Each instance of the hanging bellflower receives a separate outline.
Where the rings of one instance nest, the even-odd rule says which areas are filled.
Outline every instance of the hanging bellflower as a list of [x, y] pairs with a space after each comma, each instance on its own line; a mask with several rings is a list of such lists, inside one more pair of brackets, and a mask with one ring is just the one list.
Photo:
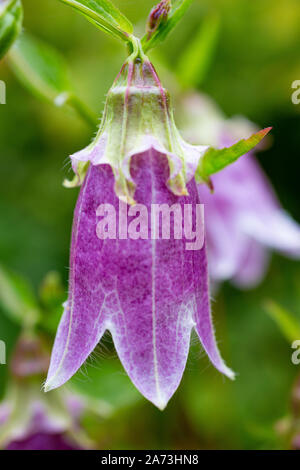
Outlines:
[[[74, 216], [70, 262], [69, 295], [54, 344], [45, 391], [55, 389], [70, 379], [82, 365], [101, 339], [106, 330], [110, 331], [120, 360], [133, 383], [143, 395], [160, 409], [164, 408], [180, 383], [185, 367], [189, 350], [191, 332], [194, 328], [212, 364], [222, 373], [231, 378], [235, 375], [224, 363], [218, 350], [211, 317], [205, 243], [197, 238], [203, 230], [203, 216], [196, 181], [208, 182], [210, 173], [224, 166], [224, 156], [206, 146], [192, 146], [182, 139], [175, 125], [168, 92], [164, 89], [153, 66], [145, 55], [137, 40], [134, 52], [127, 60], [108, 94], [103, 118], [98, 135], [91, 145], [71, 157], [75, 178], [72, 185], [82, 185]], [[238, 157], [259, 142], [269, 130], [265, 130], [240, 143]], [[153, 215], [155, 211], [162, 215], [163, 229]]]

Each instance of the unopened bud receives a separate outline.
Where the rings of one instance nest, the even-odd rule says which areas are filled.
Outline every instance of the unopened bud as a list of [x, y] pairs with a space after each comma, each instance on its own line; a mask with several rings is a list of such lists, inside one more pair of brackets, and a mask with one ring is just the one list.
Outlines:
[[171, 7], [171, 0], [163, 0], [151, 10], [148, 20], [147, 24], [147, 28], [148, 40], [150, 39], [154, 32], [158, 29], [161, 24], [167, 20]]

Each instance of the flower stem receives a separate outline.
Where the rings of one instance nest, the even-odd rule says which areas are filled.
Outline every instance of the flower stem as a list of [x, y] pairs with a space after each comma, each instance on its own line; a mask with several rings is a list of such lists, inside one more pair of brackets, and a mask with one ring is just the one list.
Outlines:
[[82, 101], [75, 95], [72, 94], [67, 102], [87, 124], [90, 125], [94, 127], [98, 125], [98, 119], [96, 114]]

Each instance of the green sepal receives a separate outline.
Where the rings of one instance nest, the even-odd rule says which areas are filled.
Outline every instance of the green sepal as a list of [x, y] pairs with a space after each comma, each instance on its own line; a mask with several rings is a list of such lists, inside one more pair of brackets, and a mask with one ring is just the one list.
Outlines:
[[66, 188], [74, 188], [82, 185], [83, 182], [87, 173], [90, 164], [89, 160], [88, 162], [78, 162], [77, 169], [72, 180], [65, 179], [62, 185]]
[[246, 154], [259, 144], [264, 137], [269, 133], [272, 128], [268, 127], [252, 135], [250, 138], [241, 140], [229, 148], [217, 149], [211, 147], [205, 152], [204, 156], [200, 159], [198, 167], [195, 174], [196, 181], [202, 183], [209, 183], [211, 176], [220, 171], [230, 164], [234, 163], [237, 159]]
[[175, 195], [182, 196], [188, 194], [186, 185], [194, 175], [199, 160], [207, 149], [207, 146], [192, 146], [185, 142], [181, 137], [175, 125], [169, 93], [163, 87], [159, 80], [154, 68], [142, 51], [138, 48], [126, 62], [117, 78], [108, 93], [102, 121], [99, 131], [94, 141], [87, 147], [81, 151], [71, 156], [73, 169], [76, 175], [72, 182], [65, 182], [66, 186], [71, 187], [82, 183], [87, 170], [86, 163], [90, 162], [94, 165], [107, 164], [111, 166], [115, 177], [115, 192], [119, 198], [129, 204], [134, 204], [135, 184], [130, 174], [130, 161], [133, 156], [144, 152], [153, 149], [167, 157], [170, 170], [170, 175], [166, 185]]

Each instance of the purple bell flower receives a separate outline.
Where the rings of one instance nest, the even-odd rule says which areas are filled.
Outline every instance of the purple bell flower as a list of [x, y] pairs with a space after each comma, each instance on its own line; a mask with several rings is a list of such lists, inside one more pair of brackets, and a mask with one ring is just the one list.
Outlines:
[[[203, 160], [209, 146], [192, 146], [183, 140], [175, 126], [168, 93], [162, 86], [152, 65], [142, 52], [126, 62], [109, 93], [101, 126], [95, 141], [85, 149], [71, 157], [76, 179], [67, 186], [82, 184], [74, 216], [70, 264], [69, 295], [55, 341], [45, 391], [57, 388], [70, 379], [82, 365], [100, 341], [106, 330], [110, 331], [120, 360], [133, 383], [143, 395], [160, 409], [164, 408], [180, 383], [185, 367], [189, 350], [191, 331], [195, 330], [212, 364], [221, 372], [231, 378], [235, 375], [223, 362], [217, 346], [211, 316], [205, 243], [200, 241], [197, 248], [188, 245], [203, 232], [203, 215], [195, 178], [199, 179], [209, 167], [208, 160]], [[169, 221], [169, 233], [153, 224], [152, 209], [158, 206], [166, 210], [161, 219]], [[191, 209], [188, 216], [190, 231], [186, 231], [186, 225], [179, 216], [188, 212], [187, 208]], [[255, 144], [264, 136], [267, 130], [256, 136]]]

